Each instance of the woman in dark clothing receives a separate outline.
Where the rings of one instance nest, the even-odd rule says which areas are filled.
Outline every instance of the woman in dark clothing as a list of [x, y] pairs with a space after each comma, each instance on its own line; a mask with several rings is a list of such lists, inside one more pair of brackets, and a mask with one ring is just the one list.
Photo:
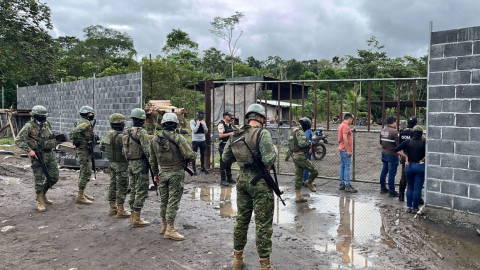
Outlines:
[[425, 178], [425, 166], [424, 162], [425, 158], [425, 139], [422, 138], [423, 132], [422, 127], [417, 125], [413, 129], [412, 135], [411, 139], [404, 141], [393, 150], [406, 159], [406, 163], [405, 172], [408, 184], [407, 185], [407, 208], [406, 212], [411, 213], [416, 213], [418, 210], [418, 206], [421, 198], [421, 194]]

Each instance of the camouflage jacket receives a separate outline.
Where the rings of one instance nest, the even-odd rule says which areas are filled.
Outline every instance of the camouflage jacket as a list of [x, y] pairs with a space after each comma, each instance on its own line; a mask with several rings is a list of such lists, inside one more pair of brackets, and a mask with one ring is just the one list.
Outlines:
[[184, 160], [192, 160], [196, 158], [196, 153], [193, 152], [190, 146], [184, 137], [171, 131], [164, 131], [179, 147], [179, 151], [172, 143], [167, 140], [160, 134], [156, 134], [152, 141], [152, 150], [153, 152], [149, 159], [153, 171], [155, 175], [159, 175], [159, 164], [161, 167], [164, 163], [168, 166], [173, 165], [183, 165]]
[[87, 145], [88, 141], [94, 141], [93, 131], [93, 127], [90, 121], [86, 119], [82, 118], [76, 122], [74, 126], [74, 127], [70, 133], [70, 138], [75, 146], [76, 146], [81, 149], [85, 147]]
[[[151, 143], [152, 137], [148, 134], [146, 130], [140, 127], [131, 127], [126, 129], [125, 129], [122, 135], [122, 139], [123, 145], [122, 152], [124, 156], [128, 159], [139, 159], [143, 156], [148, 160], [152, 154]], [[132, 137], [140, 142], [140, 146], [134, 139], [129, 138], [130, 132], [132, 135]]]
[[[250, 152], [243, 142], [237, 142], [237, 144], [244, 144], [238, 148], [239, 150], [234, 151], [231, 144], [237, 139], [242, 136], [246, 135], [247, 144], [256, 146], [256, 142], [250, 141], [251, 140], [256, 140], [257, 136], [260, 136], [259, 146], [258, 146], [264, 165], [268, 167], [274, 164], [276, 160], [277, 156], [277, 152], [274, 147], [271, 135], [269, 131], [265, 129], [262, 129], [248, 125], [246, 125], [234, 132], [227, 142], [222, 156], [222, 160], [226, 163], [232, 163], [236, 161], [243, 162], [247, 160], [241, 160], [245, 156], [251, 156]], [[247, 136], [253, 132], [257, 132], [255, 136]], [[255, 152], [257, 147], [252, 148], [250, 145], [251, 150]]]
[[54, 149], [56, 145], [56, 141], [54, 136], [51, 130], [51, 123], [47, 120], [43, 125], [42, 136], [39, 136], [40, 126], [32, 120], [26, 123], [21, 130], [17, 135], [15, 142], [16, 146], [25, 151], [29, 152], [34, 149], [37, 149], [37, 141], [39, 139], [42, 150], [50, 150]]
[[296, 128], [290, 133], [289, 140], [289, 150], [293, 152], [300, 152], [298, 151], [304, 152], [308, 152], [311, 142], [307, 137], [301, 128]]

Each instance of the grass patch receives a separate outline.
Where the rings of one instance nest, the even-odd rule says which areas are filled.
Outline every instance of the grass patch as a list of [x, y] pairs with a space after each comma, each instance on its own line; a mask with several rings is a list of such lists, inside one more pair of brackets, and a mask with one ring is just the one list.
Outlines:
[[6, 144], [10, 145], [14, 145], [14, 141], [13, 138], [3, 138], [1, 139], [0, 140], [0, 145], [4, 145]]

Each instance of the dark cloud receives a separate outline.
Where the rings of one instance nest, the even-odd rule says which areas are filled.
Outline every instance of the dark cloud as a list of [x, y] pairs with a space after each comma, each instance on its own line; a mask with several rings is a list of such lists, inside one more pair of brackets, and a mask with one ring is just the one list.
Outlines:
[[90, 25], [98, 24], [127, 32], [133, 37], [139, 56], [155, 55], [160, 54], [167, 34], [174, 28], [179, 28], [189, 33], [192, 39], [199, 43], [201, 51], [213, 46], [227, 53], [227, 44], [209, 32], [211, 22], [215, 16], [227, 17], [238, 11], [244, 12], [246, 16], [237, 28], [244, 31], [240, 41], [241, 47], [238, 54], [242, 59], [252, 56], [258, 59], [265, 59], [269, 56], [278, 55], [284, 59], [294, 58], [301, 60], [326, 58], [330, 60], [333, 56], [355, 55], [357, 49], [367, 48], [365, 41], [374, 34], [383, 45], [390, 56], [399, 56], [410, 55], [419, 56], [427, 54], [428, 34], [428, 21], [434, 20], [434, 31], [474, 26], [479, 24], [474, 10], [479, 10], [480, 2], [473, 0], [458, 1], [438, 0], [430, 0], [418, 1], [414, 0], [396, 1], [372, 0], [312, 0], [308, 1], [268, 0], [261, 1], [241, 0], [234, 1], [222, 0], [207, 1], [197, 0], [162, 1], [146, 0], [133, 2], [128, 0], [106, 1], [96, 1], [48, 0], [47, 3], [52, 10], [52, 18], [55, 29], [53, 35], [70, 35], [83, 37], [82, 29]]

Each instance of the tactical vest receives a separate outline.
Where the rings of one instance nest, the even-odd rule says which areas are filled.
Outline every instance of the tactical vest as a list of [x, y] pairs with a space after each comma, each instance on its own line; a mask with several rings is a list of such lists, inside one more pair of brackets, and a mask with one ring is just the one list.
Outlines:
[[110, 130], [108, 134], [103, 137], [102, 142], [106, 147], [105, 148], [105, 154], [107, 158], [110, 162], [125, 162], [127, 161], [123, 154], [122, 153], [122, 137], [119, 136], [120, 132], [121, 131]]
[[92, 130], [91, 126], [89, 130], [83, 133], [78, 137], [74, 134], [74, 130], [75, 130], [77, 126], [84, 122], [88, 122], [91, 124], [89, 120], [82, 118], [75, 122], [73, 127], [69, 134], [69, 138], [75, 143], [73, 144], [77, 143], [80, 146], [84, 146], [90, 140], [92, 140], [91, 136], [92, 134]]
[[[179, 148], [174, 145], [165, 137], [164, 133], [156, 134], [153, 140], [153, 147], [155, 151], [155, 154], [157, 158], [158, 165], [161, 167], [171, 167], [178, 166], [183, 164], [183, 159], [182, 154]], [[169, 132], [167, 135], [174, 141], [178, 144], [178, 135]]]
[[[142, 147], [140, 143], [140, 138], [139, 131], [143, 129], [140, 127], [132, 127], [125, 129], [122, 135], [122, 139], [123, 147], [126, 159], [129, 160], [137, 160], [143, 158], [144, 154]], [[134, 141], [138, 139], [138, 142]]]
[[230, 136], [231, 142], [231, 147], [233, 154], [237, 160], [237, 164], [241, 167], [244, 167], [244, 163], [253, 162], [252, 155], [244, 143], [242, 142], [232, 143], [236, 140], [244, 136], [245, 137], [245, 141], [248, 146], [255, 153], [257, 145], [257, 137], [261, 134], [258, 132], [262, 129], [259, 127], [254, 127], [249, 125], [245, 125]]
[[32, 120], [26, 123], [30, 124], [32, 126], [26, 142], [28, 146], [32, 149], [37, 149], [37, 141], [41, 142], [40, 143], [41, 150], [45, 151], [49, 151], [55, 149], [56, 145], [56, 140], [54, 135], [51, 131], [51, 125], [47, 120], [43, 125], [43, 127], [41, 135], [39, 134], [40, 130], [40, 126], [35, 123], [36, 122]]
[[403, 143], [402, 142], [411, 138], [413, 131], [413, 129], [409, 128], [405, 128], [400, 131], [399, 138], [399, 144]]
[[[227, 125], [222, 119], [219, 124], [223, 124], [224, 128], [224, 134], [230, 133], [234, 132], [234, 130], [231, 124]], [[223, 137], [225, 138], [220, 138], [220, 139], [222, 143], [226, 143], [228, 141], [229, 137]]]
[[290, 131], [289, 138], [289, 150], [292, 152], [307, 152], [309, 151], [309, 147], [304, 148], [300, 148], [298, 144], [298, 138], [299, 128], [295, 128], [294, 130]]

